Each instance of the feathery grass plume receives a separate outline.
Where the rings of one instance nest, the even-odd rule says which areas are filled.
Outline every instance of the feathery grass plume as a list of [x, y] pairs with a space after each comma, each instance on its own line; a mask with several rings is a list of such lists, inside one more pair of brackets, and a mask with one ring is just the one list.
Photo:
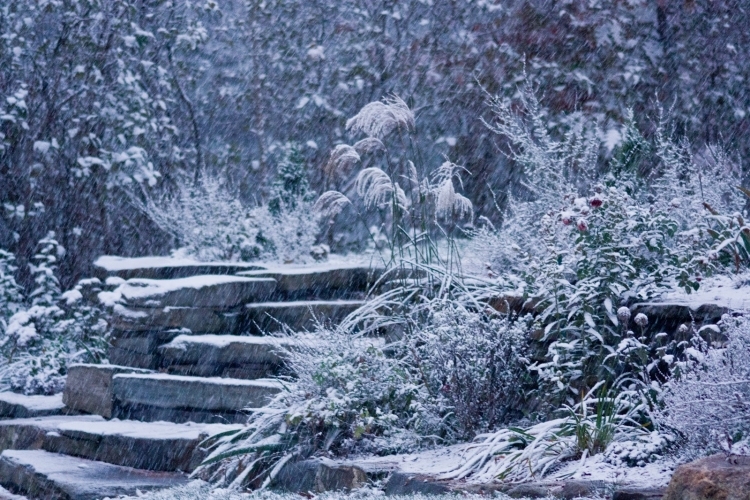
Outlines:
[[339, 214], [347, 204], [352, 203], [345, 195], [337, 191], [330, 190], [324, 193], [320, 196], [312, 208], [325, 218], [332, 218]]
[[413, 113], [402, 99], [395, 95], [393, 95], [381, 101], [374, 101], [364, 106], [359, 113], [347, 121], [346, 125], [346, 129], [354, 132], [361, 132], [370, 137], [381, 139], [397, 128], [413, 129], [415, 125], [415, 119]]
[[362, 170], [358, 175], [356, 181], [357, 193], [363, 198], [366, 208], [382, 208], [389, 203], [389, 196], [393, 195], [394, 191], [394, 184], [389, 176], [381, 169], [375, 167], [371, 167]]
[[460, 219], [464, 218], [473, 219], [473, 206], [470, 200], [455, 191], [452, 179], [448, 178], [443, 181], [435, 190], [437, 195], [436, 208], [436, 217], [449, 220], [456, 216]]
[[421, 193], [422, 192], [418, 174], [415, 165], [410, 159], [407, 163], [408, 169], [408, 179], [412, 189], [417, 191]]
[[339, 144], [332, 151], [329, 159], [324, 168], [326, 174], [329, 175], [338, 170], [346, 170], [361, 160], [359, 153], [351, 146], [344, 144]]
[[456, 216], [460, 219], [465, 218], [469, 220], [473, 219], [473, 206], [470, 200], [455, 191], [453, 180], [454, 176], [461, 184], [461, 179], [456, 171], [461, 168], [449, 161], [446, 161], [436, 170], [433, 176], [436, 186], [432, 189], [436, 197], [436, 217], [439, 219], [449, 220]]
[[374, 137], [367, 137], [355, 143], [353, 147], [360, 155], [374, 151], [378, 150], [385, 151], [386, 148], [382, 141]]

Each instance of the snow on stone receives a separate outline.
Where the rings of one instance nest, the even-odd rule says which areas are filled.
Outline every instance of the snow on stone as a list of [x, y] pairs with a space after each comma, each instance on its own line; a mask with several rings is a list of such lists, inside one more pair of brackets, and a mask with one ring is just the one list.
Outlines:
[[148, 317], [148, 313], [141, 311], [133, 311], [119, 304], [115, 301], [113, 301], [112, 296], [108, 295], [102, 296], [103, 292], [99, 294], [99, 299], [103, 305], [113, 307], [113, 312], [118, 315], [124, 317], [135, 319], [144, 318]]
[[246, 307], [251, 308], [265, 309], [270, 308], [286, 308], [307, 307], [326, 306], [330, 305], [335, 306], [358, 306], [364, 303], [362, 300], [307, 300], [303, 301], [270, 302], [251, 303], [246, 305]]
[[25, 475], [37, 481], [48, 481], [74, 498], [102, 498], [108, 496], [118, 496], [122, 494], [136, 494], [139, 489], [144, 490], [174, 486], [187, 483], [187, 479], [183, 474], [164, 472], [145, 471], [39, 450], [4, 450], [0, 458], [7, 467], [13, 467], [20, 471], [25, 471], [19, 479], [23, 481]]
[[143, 374], [128, 373], [124, 374], [115, 374], [114, 378], [142, 379], [151, 380], [180, 381], [194, 383], [198, 382], [206, 384], [237, 386], [263, 387], [265, 388], [270, 387], [279, 389], [283, 388], [283, 384], [277, 380], [273, 379], [257, 379], [251, 380], [216, 377], [199, 377], [176, 375], [172, 375], [163, 373]]
[[247, 336], [225, 335], [210, 334], [196, 335], [183, 335], [176, 336], [168, 345], [179, 348], [188, 346], [186, 344], [202, 344], [220, 348], [230, 346], [231, 344], [240, 343], [274, 345], [282, 345], [292, 343], [290, 339], [268, 336]]
[[56, 416], [50, 416], [27, 418], [0, 420], [0, 427], [7, 426], [13, 426], [21, 424], [30, 424], [43, 429], [49, 432], [54, 432], [58, 430], [60, 426], [69, 423], [76, 422], [83, 425], [91, 425], [95, 423], [107, 423], [109, 422], [99, 415], [78, 415], [74, 416], [66, 415], [58, 415]]
[[0, 420], [0, 426], [12, 426], [28, 424], [44, 429], [48, 434], [72, 431], [104, 436], [120, 436], [153, 440], [162, 440], [179, 439], [194, 440], [228, 431], [243, 428], [240, 424], [192, 423], [174, 423], [162, 421], [152, 422], [145, 422], [130, 420], [121, 420], [117, 419], [107, 420], [97, 415], [78, 415], [76, 416], [55, 416], [20, 419]]
[[263, 264], [264, 270], [256, 270], [242, 271], [236, 274], [243, 276], [265, 275], [277, 273], [280, 274], [314, 274], [340, 270], [357, 269], [373, 267], [374, 269], [378, 269], [377, 265], [369, 259], [355, 258], [348, 259], [334, 258], [329, 257], [328, 262], [313, 264]]
[[242, 425], [196, 423], [190, 422], [180, 424], [162, 421], [152, 422], [146, 422], [114, 419], [107, 421], [88, 422], [73, 420], [59, 423], [56, 429], [60, 431], [76, 431], [105, 436], [121, 436], [154, 440], [162, 440], [179, 439], [194, 440], [228, 431], [242, 428]]
[[258, 281], [258, 278], [248, 278], [228, 275], [203, 275], [191, 277], [165, 280], [144, 279], [140, 278], [136, 279], [131, 279], [120, 285], [120, 292], [125, 299], [134, 299], [156, 297], [171, 292], [183, 289], [189, 289], [198, 290], [205, 287], [230, 283], [235, 283], [239, 282], [250, 283]]
[[100, 267], [110, 272], [144, 269], [172, 267], [211, 266], [221, 267], [226, 265], [237, 266], [246, 266], [250, 268], [258, 268], [257, 264], [230, 262], [203, 262], [188, 258], [162, 257], [156, 256], [128, 258], [116, 256], [101, 256], [94, 262], [94, 266]]
[[63, 407], [62, 398], [62, 393], [50, 396], [40, 395], [26, 395], [9, 392], [2, 392], [0, 395], [0, 401], [14, 405], [19, 405], [34, 411], [56, 410]]

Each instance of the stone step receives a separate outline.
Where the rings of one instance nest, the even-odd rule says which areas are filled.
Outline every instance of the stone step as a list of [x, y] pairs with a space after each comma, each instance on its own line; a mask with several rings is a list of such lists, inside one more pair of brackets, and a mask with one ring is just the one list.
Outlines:
[[168, 343], [177, 336], [192, 333], [187, 329], [169, 329], [161, 331], [114, 331], [109, 339], [110, 345], [108, 355], [109, 361], [114, 364], [154, 370], [161, 366], [158, 347]]
[[187, 484], [188, 478], [183, 473], [147, 471], [120, 466], [39, 450], [7, 450], [0, 454], [0, 484], [12, 491], [26, 495], [31, 499], [58, 500], [92, 500], [123, 495], [134, 496], [139, 492], [172, 487]]
[[0, 393], [0, 418], [25, 418], [55, 415], [61, 415], [70, 412], [65, 406], [62, 399], [62, 394], [58, 394], [49, 396], [41, 395], [26, 395], [9, 392]]
[[278, 374], [283, 364], [278, 352], [281, 347], [291, 344], [292, 340], [274, 337], [219, 335], [183, 335], [176, 336], [170, 343], [158, 347], [161, 368], [172, 374], [208, 377], [225, 377], [247, 379], [265, 378]]
[[282, 388], [281, 382], [269, 379], [249, 380], [214, 377], [210, 378], [163, 374], [118, 374], [113, 377], [113, 417], [124, 419], [147, 421], [165, 420], [173, 422], [196, 422], [241, 423], [246, 421], [248, 409], [262, 407]]
[[126, 307], [118, 304], [113, 310], [110, 323], [112, 328], [117, 331], [140, 332], [156, 332], [168, 330], [185, 328], [195, 333], [212, 333], [235, 332], [241, 328], [242, 319], [239, 312], [235, 312], [204, 308], [180, 307], [148, 308]]
[[186, 278], [164, 280], [144, 279], [131, 279], [124, 282], [111, 292], [102, 292], [98, 295], [103, 303], [121, 303], [129, 307], [152, 308], [175, 307], [208, 308], [222, 310], [231, 309], [248, 303], [266, 300], [273, 295], [277, 283], [273, 278], [263, 277], [246, 277], [219, 275], [199, 275]]
[[94, 275], [103, 281], [108, 277], [115, 276], [125, 279], [137, 278], [156, 279], [170, 279], [183, 278], [201, 275], [234, 275], [240, 272], [262, 270], [266, 268], [261, 265], [246, 263], [230, 263], [226, 262], [210, 263], [201, 262], [190, 259], [184, 259], [168, 257], [151, 257], [129, 258], [114, 256], [102, 256], [94, 262]]
[[149, 309], [117, 307], [111, 322], [115, 330], [110, 341], [109, 359], [113, 364], [149, 369], [158, 369], [161, 365], [158, 348], [180, 334], [209, 335], [262, 335], [283, 330], [285, 325], [293, 331], [313, 330], [317, 322], [330, 325], [339, 323], [349, 314], [365, 303], [361, 300], [329, 300], [319, 301], [264, 302], [247, 304], [242, 310], [234, 313], [224, 313], [208, 309], [178, 308]]
[[285, 326], [294, 331], [313, 330], [317, 322], [327, 325], [334, 325], [339, 323], [349, 314], [364, 304], [365, 300], [330, 300], [328, 301], [297, 301], [257, 303], [247, 304], [245, 308], [244, 329], [253, 334], [259, 334], [284, 330]]
[[40, 449], [118, 465], [150, 470], [192, 472], [205, 457], [205, 450], [199, 448], [200, 442], [210, 436], [240, 427], [220, 424], [178, 424], [166, 422], [108, 421], [98, 416], [63, 416], [8, 420], [0, 422], [0, 451], [10, 449]]
[[111, 418], [113, 405], [112, 379], [118, 373], [153, 373], [149, 370], [143, 370], [126, 366], [95, 364], [74, 364], [69, 367], [64, 391], [62, 395], [62, 402], [69, 409], [84, 413], [100, 415], [106, 418]]
[[157, 332], [179, 329], [187, 329], [196, 334], [241, 333], [246, 332], [255, 333], [280, 330], [280, 323], [286, 324], [294, 330], [311, 329], [316, 317], [324, 323], [336, 323], [363, 304], [365, 300], [306, 300], [300, 301], [261, 302], [249, 303], [242, 309], [227, 311], [207, 308], [175, 307], [154, 308], [115, 306], [110, 324], [117, 332]]
[[14, 494], [9, 491], [1, 486], [0, 487], [0, 500], [28, 500], [28, 497]]
[[383, 274], [383, 269], [359, 265], [345, 265], [318, 264], [320, 265], [306, 265], [270, 266], [266, 269], [238, 272], [239, 276], [273, 278], [276, 282], [276, 294], [277, 300], [319, 299], [344, 298], [366, 294]]

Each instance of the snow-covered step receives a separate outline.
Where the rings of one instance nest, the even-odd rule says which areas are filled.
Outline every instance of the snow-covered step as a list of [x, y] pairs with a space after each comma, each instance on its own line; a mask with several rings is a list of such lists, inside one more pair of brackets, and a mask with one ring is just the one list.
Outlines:
[[0, 500], [28, 500], [28, 497], [23, 496], [14, 494], [9, 491], [1, 486], [0, 487]]
[[251, 380], [211, 377], [197, 377], [163, 374], [118, 374], [113, 377], [113, 416], [117, 418], [147, 421], [167, 420], [173, 422], [219, 422], [240, 423], [246, 421], [247, 409], [263, 407], [282, 387], [278, 381], [267, 379]]
[[295, 301], [255, 303], [247, 304], [245, 308], [245, 329], [252, 333], [263, 333], [283, 330], [284, 325], [294, 331], [312, 330], [317, 322], [328, 325], [334, 325], [340, 322], [349, 314], [364, 304], [364, 300], [316, 300], [314, 301]]
[[209, 377], [226, 377], [246, 379], [255, 379], [269, 377], [278, 373], [282, 365], [282, 360], [279, 355], [279, 350], [293, 342], [288, 339], [265, 336], [203, 335], [179, 335], [170, 342], [158, 348], [161, 368], [173, 374]]
[[249, 302], [266, 300], [273, 295], [277, 282], [272, 278], [264, 277], [247, 277], [220, 275], [198, 275], [185, 278], [162, 280], [136, 278], [125, 281], [111, 292], [100, 292], [99, 297], [103, 303], [121, 303], [128, 306], [149, 308], [176, 307], [211, 308], [224, 310], [236, 307]]
[[205, 457], [205, 451], [199, 448], [199, 443], [209, 436], [239, 427], [238, 425], [155, 422], [145, 422], [121, 420], [106, 420], [98, 416], [63, 416], [8, 420], [0, 422], [0, 451], [8, 449], [41, 449], [113, 464], [149, 470], [191, 472]]
[[215, 275], [232, 275], [245, 271], [263, 270], [264, 266], [249, 263], [221, 262], [206, 263], [187, 258], [157, 257], [148, 257], [130, 258], [114, 256], [103, 256], [94, 261], [94, 275], [103, 280], [111, 276], [115, 276], [125, 279], [135, 278], [158, 279], [171, 279], [210, 274]]
[[0, 454], [0, 484], [12, 491], [22, 493], [31, 499], [68, 500], [92, 500], [123, 495], [135, 496], [138, 491], [146, 491], [167, 488], [186, 484], [188, 480], [185, 474], [174, 472], [158, 472], [141, 470], [48, 452], [43, 450], [7, 450]]
[[41, 395], [26, 395], [9, 392], [0, 393], [0, 418], [24, 418], [63, 414], [67, 411], [62, 399], [62, 394], [58, 394], [49, 396]]
[[118, 305], [113, 308], [113, 313], [111, 317], [111, 327], [117, 331], [136, 332], [158, 332], [173, 329], [186, 328], [195, 333], [214, 333], [233, 332], [239, 329], [241, 319], [237, 312], [206, 308], [180, 307], [147, 308], [141, 307], [127, 307]]
[[69, 367], [64, 391], [62, 395], [62, 402], [67, 408], [85, 413], [100, 415], [109, 419], [112, 415], [112, 378], [119, 373], [151, 373], [151, 370], [144, 370], [126, 366], [95, 364], [74, 364]]
[[264, 270], [256, 270], [240, 272], [239, 276], [273, 278], [276, 282], [276, 289], [279, 299], [293, 300], [297, 299], [330, 298], [367, 292], [377, 281], [383, 273], [383, 269], [355, 264], [336, 263], [336, 264], [297, 265], [269, 266]]

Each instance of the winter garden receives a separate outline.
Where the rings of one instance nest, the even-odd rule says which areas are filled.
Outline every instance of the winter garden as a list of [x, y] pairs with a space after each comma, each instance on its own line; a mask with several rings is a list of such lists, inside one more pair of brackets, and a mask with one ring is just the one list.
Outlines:
[[[138, 496], [144, 498], [245, 498], [282, 498], [272, 487], [285, 465], [315, 457], [375, 465], [393, 460], [409, 461], [408, 471], [462, 484], [522, 483], [573, 478], [665, 485], [676, 466], [715, 453], [750, 455], [750, 319], [738, 308], [714, 326], [693, 318], [675, 322], [641, 306], [669, 299], [692, 305], [716, 294], [742, 305], [750, 283], [749, 191], [738, 154], [718, 141], [700, 141], [687, 133], [679, 110], [661, 101], [649, 111], [627, 108], [614, 123], [594, 114], [552, 111], [538, 63], [499, 89], [475, 80], [482, 103], [473, 130], [512, 171], [502, 191], [451, 154], [455, 137], [424, 141], [419, 131], [430, 118], [413, 95], [383, 91], [335, 124], [319, 123], [337, 130], [325, 151], [301, 130], [293, 140], [275, 141], [263, 150], [263, 165], [271, 171], [262, 195], [210, 164], [225, 162], [236, 152], [201, 143], [192, 101], [180, 84], [180, 52], [208, 43], [206, 30], [186, 17], [190, 28], [165, 45], [165, 71], [152, 76], [177, 93], [165, 101], [182, 103], [193, 147], [168, 145], [167, 134], [176, 134], [166, 115], [141, 116], [142, 134], [163, 133], [162, 143], [131, 145], [112, 130], [100, 134], [122, 143], [118, 153], [91, 129], [87, 144], [92, 154], [76, 157], [77, 178], [94, 179], [90, 172], [105, 169], [107, 182], [86, 186], [119, 206], [117, 214], [101, 216], [108, 228], [117, 217], [133, 222], [126, 234], [136, 234], [138, 224], [165, 235], [156, 252], [176, 260], [306, 266], [357, 262], [383, 271], [361, 306], [335, 325], [322, 318], [304, 332], [285, 327], [274, 335], [293, 342], [278, 344], [285, 368], [277, 378], [284, 387], [261, 408], [252, 408], [241, 427], [204, 438], [206, 453], [187, 486]], [[63, 391], [69, 366], [80, 363], [107, 364], [113, 311], [122, 305], [114, 290], [123, 280], [95, 278], [70, 263], [83, 237], [63, 245], [52, 224], [33, 242], [28, 231], [10, 231], [12, 243], [0, 251], [0, 383], [2, 390], [25, 395], [56, 395]], [[12, 154], [29, 113], [25, 86], [6, 96], [0, 112], [0, 157]], [[45, 158], [30, 169], [31, 192], [50, 158], [65, 149], [42, 130], [31, 143], [32, 154]], [[14, 223], [64, 208], [9, 199], [3, 201], [6, 218]], [[194, 171], [156, 172], [154, 155], [197, 166]], [[382, 476], [358, 492], [322, 494], [322, 498], [381, 496]], [[136, 90], [122, 98], [110, 95], [111, 114], [149, 96]], [[124, 44], [147, 51], [155, 36], [133, 24], [136, 34]], [[296, 109], [317, 105], [318, 94], [295, 96]], [[312, 44], [304, 57], [317, 62], [326, 59], [322, 47]], [[138, 87], [137, 81], [121, 61], [121, 85]], [[86, 127], [80, 123], [66, 132], [71, 140]], [[143, 106], [162, 110], [157, 97]], [[27, 21], [15, 19], [19, 33]]]
[[[268, 204], [248, 208], [224, 190], [217, 180], [206, 178], [167, 199], [150, 199], [138, 206], [184, 245], [173, 254], [197, 259], [294, 262], [330, 259], [324, 239], [342, 213], [350, 212], [365, 236], [364, 248], [350, 258], [366, 258], [387, 270], [391, 285], [335, 327], [320, 326], [313, 332], [285, 332], [287, 336], [318, 339], [283, 352], [291, 373], [283, 390], [263, 411], [250, 414], [246, 428], [208, 439], [211, 453], [194, 475], [224, 488], [264, 487], [287, 461], [314, 456], [345, 457], [412, 453], [465, 443], [463, 457], [440, 472], [445, 479], [526, 481], [586, 466], [587, 460], [622, 468], [677, 463], [721, 449], [741, 453], [746, 447], [750, 324], [744, 316], [727, 316], [708, 334], [689, 322], [663, 332], [645, 313], [632, 314], [629, 306], [668, 294], [692, 294], [723, 280], [739, 288], [747, 277], [750, 235], [741, 214], [749, 193], [741, 186], [735, 166], [723, 152], [709, 146], [694, 156], [686, 143], [675, 140], [661, 116], [652, 139], [646, 139], [632, 122], [623, 124], [621, 144], [608, 145], [593, 122], [556, 139], [546, 130], [540, 103], [527, 85], [517, 106], [498, 98], [487, 98], [492, 114], [485, 127], [509, 141], [508, 155], [523, 169], [523, 190], [509, 199], [499, 227], [474, 216], [472, 202], [459, 193], [466, 170], [448, 160], [430, 171], [410, 139], [419, 122], [405, 102], [395, 95], [368, 104], [346, 123], [354, 142], [335, 146], [324, 168], [329, 176], [352, 172], [351, 192], [312, 193], [293, 145], [283, 150], [273, 196]], [[63, 389], [67, 365], [78, 362], [106, 363], [107, 304], [83, 298], [91, 278], [62, 293], [54, 271], [65, 252], [51, 234], [39, 242], [31, 269], [35, 286], [27, 295], [16, 282], [13, 254], [2, 252], [3, 383], [8, 390], [29, 394], [53, 394]], [[385, 331], [387, 342], [376, 342], [376, 333]]]

